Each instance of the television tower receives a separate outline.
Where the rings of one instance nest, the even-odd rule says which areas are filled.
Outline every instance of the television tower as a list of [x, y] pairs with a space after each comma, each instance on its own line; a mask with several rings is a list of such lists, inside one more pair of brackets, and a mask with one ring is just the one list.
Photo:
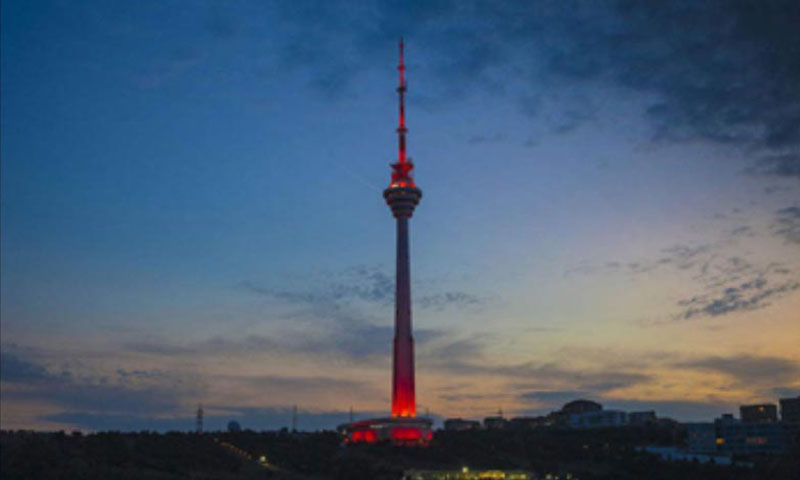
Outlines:
[[406, 156], [405, 94], [407, 89], [405, 81], [404, 44], [401, 37], [399, 45], [399, 84], [397, 91], [399, 95], [398, 158], [392, 165], [391, 184], [384, 190], [383, 195], [396, 220], [397, 232], [395, 311], [395, 332], [393, 348], [393, 365], [391, 417], [354, 420], [351, 406], [350, 423], [338, 426], [345, 445], [362, 443], [389, 442], [397, 446], [414, 446], [427, 445], [433, 438], [432, 421], [429, 417], [416, 417], [414, 355], [412, 331], [409, 252], [409, 221], [423, 194], [415, 184], [412, 173], [414, 167], [411, 159]]
[[404, 98], [407, 87], [405, 81], [404, 46], [402, 37], [399, 44], [399, 85], [397, 89], [399, 96], [398, 161], [392, 164], [391, 184], [384, 190], [383, 195], [392, 212], [397, 224], [396, 282], [395, 305], [395, 332], [393, 354], [392, 417], [416, 417], [414, 366], [414, 356], [412, 330], [410, 279], [409, 252], [409, 221], [422, 195], [421, 191], [414, 182], [412, 172], [414, 166], [412, 160], [406, 156], [406, 135]]

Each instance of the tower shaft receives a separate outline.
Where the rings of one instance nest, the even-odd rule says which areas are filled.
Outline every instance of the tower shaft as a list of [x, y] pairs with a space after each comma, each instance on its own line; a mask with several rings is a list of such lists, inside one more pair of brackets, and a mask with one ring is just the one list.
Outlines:
[[415, 394], [414, 361], [414, 349], [412, 331], [409, 252], [408, 225], [408, 217], [399, 217], [397, 221], [396, 293], [395, 318], [395, 331], [393, 361], [393, 380], [392, 415], [396, 417], [416, 417]]
[[404, 98], [406, 90], [404, 56], [404, 43], [400, 39], [399, 84], [397, 91], [399, 96], [398, 161], [392, 165], [392, 174], [390, 186], [384, 191], [383, 195], [391, 209], [397, 225], [396, 280], [395, 305], [395, 333], [393, 351], [392, 417], [416, 417], [414, 366], [414, 353], [412, 331], [409, 249], [409, 221], [422, 195], [421, 190], [415, 186], [412, 173], [414, 165], [406, 155], [406, 134]]

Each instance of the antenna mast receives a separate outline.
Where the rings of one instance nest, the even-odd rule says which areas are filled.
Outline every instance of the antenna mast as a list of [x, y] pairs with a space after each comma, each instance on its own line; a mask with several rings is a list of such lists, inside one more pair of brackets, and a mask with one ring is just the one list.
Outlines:
[[413, 168], [413, 162], [407, 157], [406, 150], [406, 137], [407, 129], [405, 123], [405, 95], [407, 88], [405, 77], [404, 48], [404, 42], [401, 36], [399, 43], [399, 63], [397, 68], [399, 76], [399, 86], [396, 88], [399, 96], [399, 124], [397, 129], [398, 137], [398, 162], [392, 165], [393, 170], [391, 187], [405, 187], [416, 188], [411, 172]]
[[196, 431], [199, 435], [203, 433], [203, 409], [201, 404], [198, 404], [198, 408], [196, 414]]

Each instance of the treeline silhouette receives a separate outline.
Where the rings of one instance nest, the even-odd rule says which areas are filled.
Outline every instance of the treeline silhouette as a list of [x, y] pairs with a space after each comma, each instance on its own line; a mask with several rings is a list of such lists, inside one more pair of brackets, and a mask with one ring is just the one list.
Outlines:
[[439, 432], [428, 448], [400, 448], [387, 445], [362, 445], [343, 448], [336, 432], [301, 433], [244, 431], [233, 433], [98, 433], [89, 435], [57, 433], [0, 432], [0, 467], [3, 479], [164, 479], [191, 478], [216, 479], [286, 479], [323, 478], [355, 480], [399, 479], [407, 469], [519, 469], [530, 470], [543, 479], [547, 473], [565, 478], [567, 473], [582, 480], [752, 480], [758, 479], [793, 480], [800, 478], [800, 452], [797, 448], [782, 456], [751, 459], [754, 468], [709, 465], [692, 462], [668, 462], [636, 448], [643, 445], [672, 445], [681, 440], [675, 430], [651, 428], [584, 431], [547, 430]]
[[129, 433], [107, 432], [88, 435], [56, 433], [2, 432], [0, 436], [0, 468], [4, 480], [21, 479], [132, 479], [173, 479], [199, 475], [203, 478], [216, 479], [238, 478], [243, 466], [242, 460], [222, 450], [210, 436], [179, 433]]

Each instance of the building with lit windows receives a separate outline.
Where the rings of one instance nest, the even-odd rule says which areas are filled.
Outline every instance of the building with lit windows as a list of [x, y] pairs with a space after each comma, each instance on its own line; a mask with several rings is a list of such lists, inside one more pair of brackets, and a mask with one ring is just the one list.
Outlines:
[[509, 425], [509, 421], [505, 418], [501, 416], [493, 416], [491, 417], [486, 417], [484, 420], [484, 427], [488, 430], [506, 429]]
[[615, 410], [601, 410], [599, 411], [592, 411], [570, 415], [570, 427], [577, 429], [611, 428], [624, 426], [628, 424], [628, 416], [626, 412]]
[[717, 451], [717, 437], [715, 424], [710, 422], [704, 422], [702, 423], [688, 423], [684, 425], [686, 429], [687, 435], [686, 439], [688, 451], [692, 453], [709, 454]]
[[753, 455], [758, 454], [773, 454], [782, 453], [787, 448], [787, 432], [784, 423], [765, 421], [743, 422], [728, 414], [714, 421], [716, 437], [717, 452], [727, 454]]
[[628, 415], [628, 421], [630, 425], [635, 426], [642, 426], [655, 424], [657, 421], [657, 417], [655, 411], [641, 411], [639, 412], [630, 412]]
[[742, 422], [751, 423], [769, 423], [778, 421], [777, 408], [775, 404], [760, 404], [756, 405], [746, 405], [740, 406], [740, 417]]
[[511, 418], [510, 423], [510, 428], [518, 430], [529, 430], [544, 427], [548, 425], [548, 421], [547, 417], [543, 416], [538, 416], [534, 417], [517, 417]]
[[479, 421], [469, 420], [458, 418], [454, 418], [452, 419], [446, 419], [444, 422], [444, 429], [447, 431], [462, 431], [479, 430], [481, 426]]

